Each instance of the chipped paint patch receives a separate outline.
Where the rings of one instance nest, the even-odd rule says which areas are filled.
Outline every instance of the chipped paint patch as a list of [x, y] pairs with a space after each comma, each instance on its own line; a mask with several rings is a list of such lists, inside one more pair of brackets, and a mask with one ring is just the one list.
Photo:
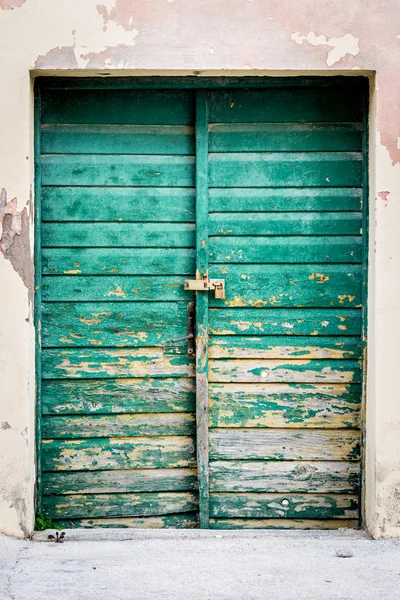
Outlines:
[[24, 4], [25, 4], [26, 0], [0, 0], [0, 10], [14, 10], [15, 8], [19, 8]]
[[298, 32], [292, 34], [290, 38], [298, 44], [303, 44], [304, 40], [313, 46], [327, 46], [332, 48], [328, 54], [326, 62], [329, 67], [334, 65], [347, 55], [357, 56], [360, 52], [359, 45], [359, 39], [349, 33], [341, 37], [327, 39], [325, 35], [322, 34], [318, 35], [311, 31], [306, 35], [302, 35]]

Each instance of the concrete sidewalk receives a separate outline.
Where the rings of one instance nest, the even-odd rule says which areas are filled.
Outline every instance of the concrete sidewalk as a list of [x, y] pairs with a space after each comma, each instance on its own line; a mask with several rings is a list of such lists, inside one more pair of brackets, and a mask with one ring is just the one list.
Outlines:
[[89, 531], [66, 531], [66, 543], [40, 542], [47, 539], [48, 532], [37, 535], [34, 541], [20, 541], [0, 535], [0, 600], [42, 600], [56, 597], [62, 600], [119, 600], [125, 599], [190, 600], [227, 599], [259, 600], [400, 600], [400, 540], [372, 541], [363, 533], [351, 531], [326, 532], [244, 531], [184, 531], [106, 530]]

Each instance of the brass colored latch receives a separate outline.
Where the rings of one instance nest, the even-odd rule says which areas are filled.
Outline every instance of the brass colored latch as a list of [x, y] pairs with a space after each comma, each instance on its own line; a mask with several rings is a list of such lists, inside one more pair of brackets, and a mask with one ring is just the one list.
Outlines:
[[211, 279], [206, 278], [198, 280], [184, 280], [184, 290], [201, 291], [209, 291], [211, 290], [215, 292], [215, 298], [222, 299], [226, 299], [225, 290], [225, 279]]

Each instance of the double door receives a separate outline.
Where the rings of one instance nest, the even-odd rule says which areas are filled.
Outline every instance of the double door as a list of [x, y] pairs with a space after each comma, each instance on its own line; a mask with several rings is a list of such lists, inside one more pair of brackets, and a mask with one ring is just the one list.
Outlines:
[[41, 420], [40, 485], [39, 512], [61, 526], [101, 527], [324, 528], [356, 526], [359, 516], [360, 466], [360, 422], [362, 387], [362, 336], [365, 215], [363, 211], [364, 81], [348, 78], [344, 81], [248, 81], [248, 88], [231, 81], [203, 83], [203, 89], [194, 89], [193, 80], [161, 81], [158, 88], [140, 80], [124, 87], [103, 82], [77, 85], [43, 81], [37, 90], [40, 113], [40, 230], [41, 248], [37, 291], [41, 376], [39, 394]]

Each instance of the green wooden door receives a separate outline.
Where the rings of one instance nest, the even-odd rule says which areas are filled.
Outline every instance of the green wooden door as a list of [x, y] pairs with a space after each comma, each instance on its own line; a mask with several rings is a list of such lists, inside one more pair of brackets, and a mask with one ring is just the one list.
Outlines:
[[[41, 88], [41, 279], [38, 286], [41, 311], [41, 513], [63, 526], [200, 527], [225, 528], [262, 527], [328, 528], [357, 525], [359, 514], [360, 472], [360, 412], [362, 389], [362, 322], [365, 282], [365, 217], [363, 210], [364, 84], [349, 79], [344, 83], [325, 80], [265, 85], [207, 81], [197, 91], [198, 80], [176, 80], [177, 90], [118, 89], [118, 85], [99, 84], [101, 89]], [[212, 292], [184, 292], [183, 281], [208, 277], [226, 280], [226, 299], [217, 299]], [[187, 334], [187, 305], [196, 303], [196, 359], [188, 353], [187, 341], [170, 342]]]

